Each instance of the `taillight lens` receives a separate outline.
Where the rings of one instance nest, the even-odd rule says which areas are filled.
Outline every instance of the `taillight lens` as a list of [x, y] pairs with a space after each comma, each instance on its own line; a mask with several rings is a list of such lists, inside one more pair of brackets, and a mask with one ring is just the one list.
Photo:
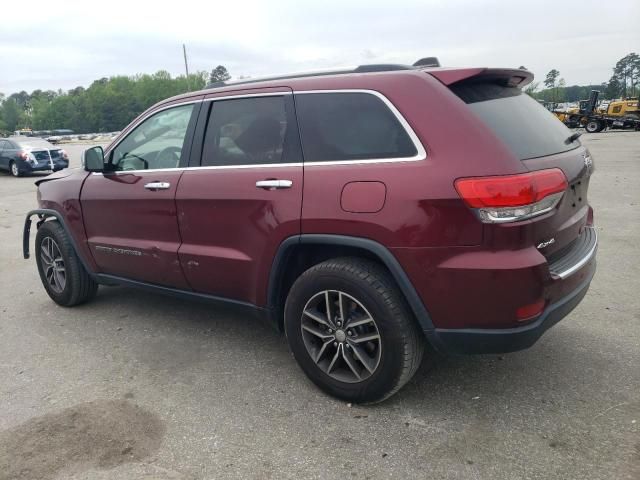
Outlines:
[[567, 180], [561, 169], [555, 168], [521, 174], [500, 176], [462, 178], [455, 181], [455, 187], [461, 197], [468, 206], [476, 210], [481, 221], [488, 223], [501, 223], [518, 221], [533, 217], [548, 212], [557, 205], [568, 186]]
[[37, 161], [35, 157], [31, 152], [23, 150], [24, 151], [19, 152], [19, 156], [23, 161], [28, 162], [37, 163]]

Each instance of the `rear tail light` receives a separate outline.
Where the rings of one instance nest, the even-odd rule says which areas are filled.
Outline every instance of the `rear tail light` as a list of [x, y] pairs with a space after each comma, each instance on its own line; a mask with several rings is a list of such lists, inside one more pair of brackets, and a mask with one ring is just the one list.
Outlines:
[[485, 223], [502, 223], [520, 221], [551, 211], [559, 202], [568, 186], [567, 180], [563, 172], [559, 168], [554, 168], [521, 174], [500, 176], [463, 178], [455, 180], [455, 187], [461, 197], [469, 207], [476, 211], [481, 221]]
[[37, 163], [37, 161], [35, 157], [31, 152], [23, 150], [18, 154], [21, 159], [26, 162]]

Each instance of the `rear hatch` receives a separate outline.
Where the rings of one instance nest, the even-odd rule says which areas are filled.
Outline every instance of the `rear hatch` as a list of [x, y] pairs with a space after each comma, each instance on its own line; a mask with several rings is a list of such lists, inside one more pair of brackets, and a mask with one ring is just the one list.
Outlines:
[[574, 133], [535, 100], [521, 90], [522, 86], [531, 80], [531, 73], [519, 70], [483, 70], [470, 72], [471, 76], [454, 82], [448, 86], [493, 132], [497, 138], [505, 144], [529, 171], [557, 168], [562, 169], [569, 186], [553, 212], [531, 219], [533, 239], [540, 252], [552, 261], [554, 253], [564, 251], [578, 239], [588, 221], [589, 213], [587, 194], [592, 162], [588, 151], [581, 144]]

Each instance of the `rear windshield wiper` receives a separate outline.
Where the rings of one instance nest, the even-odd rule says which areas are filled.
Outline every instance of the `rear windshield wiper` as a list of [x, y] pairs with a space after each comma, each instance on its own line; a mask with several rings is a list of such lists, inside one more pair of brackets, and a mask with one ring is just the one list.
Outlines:
[[578, 139], [578, 138], [583, 134], [579, 132], [575, 132], [566, 139], [564, 143], [568, 145], [569, 145]]

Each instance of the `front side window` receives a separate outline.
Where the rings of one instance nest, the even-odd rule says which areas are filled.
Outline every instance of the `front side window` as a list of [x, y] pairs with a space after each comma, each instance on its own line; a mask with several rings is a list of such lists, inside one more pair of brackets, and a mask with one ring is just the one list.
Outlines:
[[284, 98], [280, 96], [272, 97], [256, 97], [214, 101], [212, 106], [205, 137], [201, 165], [206, 166], [232, 166], [282, 163], [285, 150], [285, 139], [287, 135], [287, 118]]
[[117, 171], [175, 168], [179, 166], [187, 130], [194, 106], [190, 104], [167, 109], [149, 117], [131, 131], [127, 136], [112, 152], [111, 160], [113, 167]]
[[398, 119], [382, 100], [374, 95], [366, 93], [311, 93], [296, 95], [296, 110], [300, 126], [304, 156], [306, 162], [371, 159], [411, 158], [417, 154], [417, 149]]

